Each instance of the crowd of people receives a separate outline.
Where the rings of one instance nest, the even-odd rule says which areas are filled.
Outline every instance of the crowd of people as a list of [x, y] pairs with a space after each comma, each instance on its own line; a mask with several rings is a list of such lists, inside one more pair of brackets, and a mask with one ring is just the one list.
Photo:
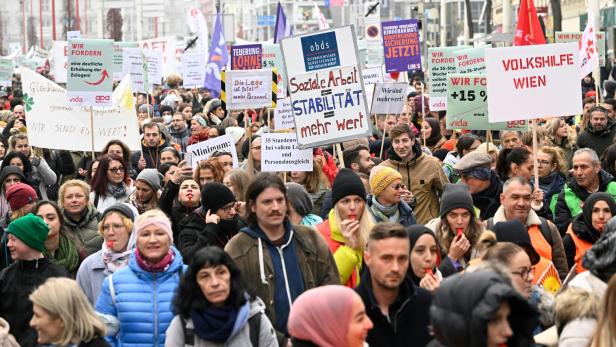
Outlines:
[[[136, 112], [141, 134], [141, 150], [133, 151], [120, 140], [110, 140], [100, 152], [94, 153], [30, 147], [21, 85], [17, 74], [12, 88], [0, 92], [0, 236], [0, 346], [351, 346], [533, 346], [611, 346], [616, 340], [615, 314], [616, 268], [616, 146], [615, 102], [588, 91], [582, 116], [536, 120], [537, 143], [533, 144], [532, 132], [505, 130], [496, 133], [446, 129], [446, 112], [429, 112], [429, 87], [418, 77], [412, 80], [403, 114], [373, 114], [372, 136], [344, 142], [340, 154], [330, 145], [313, 148], [313, 171], [261, 172], [262, 134], [275, 131], [267, 110], [226, 111], [222, 102], [206, 90], [184, 89], [180, 76], [172, 75], [151, 95], [136, 95]], [[194, 167], [187, 155], [187, 146], [227, 134], [234, 139], [237, 157], [230, 151], [217, 151]]]

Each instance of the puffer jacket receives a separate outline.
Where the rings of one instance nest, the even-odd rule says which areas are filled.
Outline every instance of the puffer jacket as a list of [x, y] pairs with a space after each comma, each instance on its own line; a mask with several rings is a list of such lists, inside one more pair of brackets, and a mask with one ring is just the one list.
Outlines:
[[101, 215], [91, 203], [86, 208], [86, 210], [80, 221], [75, 221], [70, 218], [64, 210], [62, 210], [65, 218], [64, 226], [66, 230], [73, 238], [81, 243], [77, 248], [84, 248], [88, 256], [97, 252], [101, 249], [103, 239], [98, 230], [98, 223], [101, 217]]
[[416, 200], [414, 212], [418, 224], [424, 224], [440, 215], [440, 205], [438, 196], [442, 193], [443, 186], [450, 182], [445, 174], [438, 159], [429, 155], [422, 153], [420, 145], [420, 141], [415, 141], [415, 145], [413, 148], [414, 158], [408, 161], [401, 159], [391, 147], [389, 151], [389, 159], [380, 164], [394, 169], [402, 175], [402, 181], [413, 194]]
[[[251, 346], [250, 337], [250, 328], [248, 320], [257, 315], [262, 314], [265, 309], [265, 305], [261, 299], [258, 297], [251, 301], [246, 321], [242, 324], [235, 324], [230, 337], [224, 344], [205, 341], [195, 334], [193, 347], [215, 347], [219, 346], [232, 347], [240, 347]], [[172, 321], [166, 333], [165, 347], [185, 347], [184, 327], [182, 327], [182, 320], [179, 316], [175, 316]], [[260, 317], [259, 346], [268, 347], [277, 347], [278, 344], [274, 330], [271, 323], [264, 314]], [[191, 319], [186, 319], [186, 329], [195, 329]]]
[[[172, 301], [183, 270], [183, 259], [179, 251], [173, 247], [174, 259], [166, 271], [158, 273], [148, 272], [139, 267], [136, 260], [135, 253], [131, 254], [128, 266], [118, 270], [104, 280], [100, 295], [95, 306], [96, 311], [102, 316], [107, 325], [107, 339], [113, 346], [134, 347], [158, 347], [164, 345], [166, 331], [174, 316], [172, 306]], [[115, 299], [111, 296], [110, 281], [112, 281], [115, 294]]]

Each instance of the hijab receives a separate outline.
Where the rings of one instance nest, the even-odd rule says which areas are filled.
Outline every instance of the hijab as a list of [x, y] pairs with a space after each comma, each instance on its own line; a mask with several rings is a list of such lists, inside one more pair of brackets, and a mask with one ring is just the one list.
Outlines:
[[592, 212], [594, 207], [598, 201], [604, 201], [607, 203], [610, 210], [612, 214], [612, 216], [616, 216], [616, 203], [611, 195], [607, 193], [601, 192], [595, 192], [590, 195], [585, 199], [584, 204], [582, 210], [583, 219], [589, 231], [596, 233], [597, 239], [602, 232], [595, 229], [592, 225]]
[[[438, 241], [434, 233], [428, 228], [423, 225], [414, 225], [407, 228], [407, 231], [409, 235], [410, 245], [410, 251], [411, 253], [419, 238], [425, 234], [428, 234], [434, 238], [435, 244], [439, 247]], [[408, 277], [415, 283], [413, 284], [419, 285], [421, 278], [415, 275], [414, 271], [410, 265], [408, 271]], [[433, 269], [433, 272], [436, 272], [435, 269]], [[438, 266], [438, 259], [437, 264]]]

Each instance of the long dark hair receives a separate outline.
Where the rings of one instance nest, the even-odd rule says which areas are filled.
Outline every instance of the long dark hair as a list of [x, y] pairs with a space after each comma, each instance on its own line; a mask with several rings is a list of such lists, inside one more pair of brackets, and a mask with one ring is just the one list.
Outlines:
[[609, 173], [616, 177], [616, 144], [612, 144], [605, 149], [601, 158], [601, 164], [603, 169]]
[[508, 148], [502, 149], [498, 156], [496, 167], [496, 171], [498, 175], [502, 181], [506, 181], [509, 177], [509, 173], [511, 168], [511, 164], [515, 164], [520, 165], [527, 161], [531, 154], [527, 149], [520, 147], [515, 148], [507, 149]]
[[122, 149], [124, 162], [128, 165], [132, 164], [131, 163], [130, 158], [131, 152], [127, 144], [118, 139], [112, 139], [106, 144], [101, 153], [102, 154], [107, 154], [109, 147], [113, 145], [117, 145], [121, 147]]
[[129, 169], [126, 164], [123, 158], [114, 154], [104, 154], [99, 161], [99, 165], [95, 174], [92, 178], [91, 185], [93, 191], [101, 196], [106, 197], [107, 193], [107, 183], [108, 185], [107, 174], [110, 166], [110, 162], [114, 160], [120, 162], [125, 169], [124, 174], [123, 181], [127, 183], [128, 177], [128, 173]]
[[245, 220], [250, 225], [258, 225], [256, 213], [252, 212], [252, 206], [254, 206], [259, 195], [266, 189], [271, 187], [277, 189], [284, 194], [285, 202], [288, 202], [287, 193], [286, 188], [281, 178], [277, 175], [270, 173], [261, 173], [253, 178], [246, 190], [246, 216]]
[[32, 165], [30, 161], [23, 153], [14, 151], [6, 154], [0, 166], [0, 170], [5, 167], [10, 165], [10, 161], [14, 158], [17, 157], [21, 160], [24, 167], [23, 170], [23, 175], [27, 178], [28, 178], [32, 175], [33, 171]]
[[[217, 246], [210, 246], [201, 249], [194, 253], [187, 270], [182, 277], [174, 298], [173, 303], [174, 313], [179, 315], [184, 318], [190, 318], [192, 310], [202, 310], [211, 306], [197, 283], [197, 273], [204, 268], [215, 267], [221, 265], [226, 267], [230, 273], [230, 292], [225, 304], [227, 307], [239, 308], [245, 303], [246, 299], [244, 295], [248, 293], [242, 279], [240, 271], [236, 264], [227, 253]], [[254, 297], [248, 294], [251, 299]]]

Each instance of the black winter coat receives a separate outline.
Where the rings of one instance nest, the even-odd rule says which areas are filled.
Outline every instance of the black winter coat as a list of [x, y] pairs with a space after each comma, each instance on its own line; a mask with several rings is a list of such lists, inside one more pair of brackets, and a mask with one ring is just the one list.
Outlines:
[[490, 180], [490, 186], [485, 190], [472, 195], [474, 206], [480, 210], [480, 220], [486, 220], [494, 216], [494, 215], [500, 206], [500, 195], [503, 189], [503, 184], [498, 177], [496, 173], [492, 170]]
[[605, 149], [613, 143], [614, 138], [616, 135], [616, 122], [608, 117], [608, 121], [606, 129], [599, 131], [595, 131], [592, 127], [589, 121], [586, 129], [580, 133], [577, 140], [577, 144], [579, 148], [590, 148], [594, 150], [600, 158], [601, 157]]
[[83, 342], [78, 345], [78, 347], [111, 347], [111, 346], [105, 339], [101, 337], [98, 337], [93, 339], [88, 342]]
[[23, 347], [36, 346], [37, 332], [28, 325], [33, 314], [32, 304], [28, 297], [36, 288], [45, 282], [48, 278], [55, 277], [69, 277], [69, 273], [63, 268], [52, 263], [46, 257], [41, 259], [32, 261], [18, 261], [0, 272], [0, 317], [2, 317], [10, 324], [10, 333], [14, 335], [18, 343]]
[[180, 232], [180, 222], [195, 210], [198, 207], [191, 208], [177, 203], [178, 206], [175, 206], [179, 191], [179, 185], [170, 180], [166, 184], [159, 199], [159, 208], [164, 212], [165, 212], [172, 222], [172, 228], [174, 240], [178, 240]]
[[387, 347], [426, 346], [431, 340], [429, 329], [430, 322], [429, 317], [429, 309], [432, 298], [432, 294], [426, 290], [418, 287], [413, 284], [410, 278], [406, 277], [399, 289], [399, 294], [395, 301], [389, 308], [389, 318], [383, 315], [374, 296], [371, 284], [371, 275], [367, 268], [362, 276], [360, 283], [355, 289], [362, 299], [366, 309], [366, 313], [375, 326], [369, 332], [366, 342], [372, 347]]
[[182, 220], [179, 224], [179, 237], [176, 243], [182, 255], [183, 259], [191, 259], [191, 256], [198, 250], [204, 247], [211, 246], [217, 246], [224, 249], [228, 241], [244, 227], [245, 223], [236, 215], [234, 219], [229, 221], [220, 220], [218, 224], [214, 223], [205, 223], [205, 214], [202, 208], [199, 208]]

